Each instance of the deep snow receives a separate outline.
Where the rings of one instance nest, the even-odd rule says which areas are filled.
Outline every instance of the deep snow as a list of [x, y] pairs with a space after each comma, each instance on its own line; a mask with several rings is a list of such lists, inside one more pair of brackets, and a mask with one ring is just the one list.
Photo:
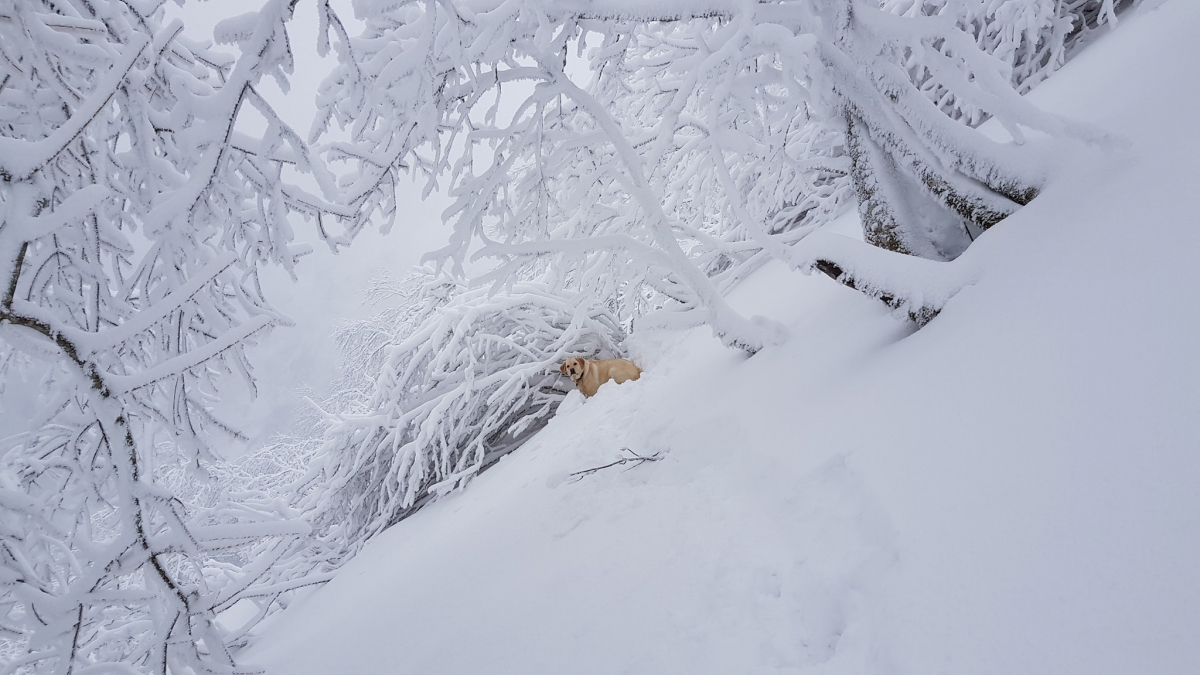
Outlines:
[[[639, 382], [607, 386], [585, 403], [572, 394], [548, 428], [459, 493], [443, 499], [380, 536], [330, 583], [284, 612], [244, 660], [279, 675], [347, 673], [512, 674], [723, 673], [1183, 674], [1200, 672], [1200, 220], [1193, 205], [1200, 179], [1200, 51], [1194, 47], [1200, 4], [1192, 0], [1146, 4], [1031, 95], [1048, 110], [1099, 125], [1127, 139], [1122, 147], [1081, 149], [1041, 197], [979, 239], [963, 257], [978, 268], [978, 281], [952, 298], [938, 318], [915, 334], [878, 304], [827, 280], [769, 265], [738, 288], [731, 299], [740, 309], [782, 320], [792, 331], [787, 343], [747, 359], [721, 346], [706, 333], [637, 335], [629, 348], [647, 372]], [[566, 481], [569, 473], [614, 461], [623, 447], [663, 459]], [[835, 227], [850, 232], [857, 226], [850, 215]]]

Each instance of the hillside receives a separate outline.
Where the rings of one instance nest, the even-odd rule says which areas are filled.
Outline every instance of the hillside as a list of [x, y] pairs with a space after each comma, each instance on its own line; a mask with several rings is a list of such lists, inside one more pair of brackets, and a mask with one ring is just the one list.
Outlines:
[[[1170, 0], [1146, 3], [1031, 95], [1043, 108], [1111, 130], [1122, 142], [1063, 158], [1055, 179], [1039, 198], [978, 240], [957, 263], [978, 265], [980, 281], [953, 298], [938, 318], [915, 334], [877, 303], [823, 278], [768, 265], [736, 290], [737, 308], [781, 320], [791, 329], [787, 342], [748, 359], [723, 347], [703, 329], [690, 334], [637, 334], [628, 347], [647, 373], [640, 382], [605, 387], [593, 400], [570, 397], [547, 428], [460, 493], [443, 499], [380, 536], [333, 581], [284, 612], [243, 661], [282, 675], [399, 673], [462, 674], [770, 673], [1159, 674], [1200, 672], [1200, 357], [1200, 273], [1195, 187], [1200, 184], [1200, 137], [1194, 113], [1200, 101], [1200, 55], [1190, 38], [1200, 20], [1200, 2]], [[568, 474], [616, 461], [624, 448], [659, 461], [612, 467], [571, 481]], [[852, 233], [858, 224], [848, 215], [833, 226]]]

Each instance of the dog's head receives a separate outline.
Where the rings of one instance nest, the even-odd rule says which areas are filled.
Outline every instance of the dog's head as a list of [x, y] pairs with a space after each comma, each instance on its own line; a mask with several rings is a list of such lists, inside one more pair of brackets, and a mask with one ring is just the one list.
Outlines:
[[574, 381], [578, 381], [584, 373], [585, 367], [585, 359], [578, 357], [573, 357], [566, 360], [560, 367], [560, 371]]

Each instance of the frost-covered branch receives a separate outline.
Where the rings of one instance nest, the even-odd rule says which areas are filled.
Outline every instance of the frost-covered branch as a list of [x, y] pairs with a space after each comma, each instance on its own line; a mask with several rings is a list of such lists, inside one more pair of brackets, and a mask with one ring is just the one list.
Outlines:
[[[292, 3], [272, 0], [224, 32], [242, 53], [237, 59], [191, 41], [152, 4], [104, 0], [0, 2], [0, 365], [18, 362], [32, 383], [25, 393], [38, 410], [21, 432], [0, 440], [0, 651], [14, 658], [5, 672], [233, 672], [236, 666], [213, 616], [254, 581], [252, 566], [213, 575], [213, 558], [240, 547], [283, 546], [306, 535], [307, 526], [276, 506], [247, 496], [238, 503], [186, 504], [161, 482], [166, 467], [182, 467], [198, 478], [217, 461], [213, 445], [239, 436], [212, 411], [230, 376], [254, 384], [245, 348], [273, 326], [288, 323], [259, 290], [258, 269], [268, 263], [290, 270], [305, 249], [293, 244], [293, 217], [347, 218], [348, 210], [336, 206], [332, 177], [255, 90], [264, 75], [285, 79], [292, 60], [284, 33]], [[264, 132], [252, 135], [239, 131], [240, 114], [248, 104], [268, 121]], [[320, 197], [295, 186], [298, 178], [317, 187]]]
[[[829, 133], [808, 125], [810, 114], [797, 99], [777, 105], [773, 86], [800, 88], [793, 73], [783, 73], [767, 61], [768, 52], [754, 44], [754, 25], [727, 36], [710, 20], [652, 29], [636, 22], [600, 17], [603, 5], [589, 5], [586, 16], [554, 3], [524, 2], [491, 5], [417, 2], [362, 4], [367, 27], [361, 39], [338, 34], [351, 58], [323, 86], [324, 120], [344, 126], [352, 140], [335, 148], [357, 167], [349, 182], [387, 218], [394, 214], [392, 184], [401, 165], [435, 180], [449, 180], [455, 236], [441, 255], [458, 271], [480, 242], [496, 264], [487, 279], [544, 277], [551, 285], [608, 299], [624, 321], [661, 309], [691, 313], [731, 345], [754, 352], [777, 337], [777, 333], [737, 315], [724, 303], [719, 290], [761, 261], [772, 236], [784, 239], [834, 213], [849, 192], [834, 183], [849, 170], [844, 160], [813, 161], [818, 148], [829, 149]], [[669, 81], [689, 66], [684, 58], [725, 39], [736, 47], [699, 55], [692, 81], [681, 88]], [[678, 70], [643, 67], [642, 60], [657, 50], [674, 50]], [[619, 235], [658, 253], [653, 264], [632, 247], [608, 248], [601, 245]], [[710, 88], [757, 71], [757, 80], [709, 99]], [[773, 186], [756, 181], [770, 167], [790, 172], [790, 182]], [[737, 222], [722, 201], [751, 198]], [[579, 241], [594, 246], [586, 251], [553, 243]], [[589, 67], [597, 79], [585, 87], [580, 69]], [[664, 275], [675, 292], [662, 293]], [[679, 91], [676, 97], [645, 93]]]
[[[603, 298], [624, 325], [708, 325], [728, 344], [753, 352], [779, 337], [766, 321], [749, 321], [729, 309], [720, 293], [770, 256], [790, 260], [786, 250], [857, 197], [869, 244], [941, 261], [955, 258], [979, 235], [1032, 199], [1044, 182], [1045, 143], [1030, 140], [1027, 131], [1097, 140], [1102, 134], [1041, 112], [1018, 95], [1063, 62], [1070, 41], [1098, 15], [1086, 1], [1015, 0], [1004, 3], [887, 2], [789, 0], [777, 3], [656, 3], [650, 6], [615, 0], [591, 3], [413, 0], [357, 4], [366, 28], [354, 37], [326, 4], [325, 33], [343, 61], [321, 89], [322, 114], [312, 138], [341, 127], [348, 139], [329, 144], [330, 154], [351, 167], [344, 184], [361, 214], [395, 218], [397, 177], [406, 172], [426, 177], [428, 191], [441, 186], [457, 201], [447, 213], [455, 229], [449, 246], [436, 254], [460, 274], [471, 256], [491, 262], [482, 278], [494, 282], [539, 278], [555, 288]], [[973, 128], [990, 116], [1011, 133], [1013, 142], [997, 143]]]
[[310, 516], [324, 546], [342, 556], [352, 555], [366, 540], [415, 510], [427, 500], [461, 486], [546, 423], [567, 390], [557, 366], [569, 355], [614, 355], [622, 334], [613, 317], [581, 295], [561, 297], [544, 284], [522, 282], [493, 295], [485, 289], [469, 290], [435, 276], [413, 278], [422, 287], [409, 312], [381, 316], [370, 334], [362, 323], [342, 332], [349, 370], [359, 373], [360, 381], [375, 381], [369, 395], [335, 403], [342, 409], [330, 412], [329, 427], [310, 473], [301, 482], [304, 498], [298, 503]]

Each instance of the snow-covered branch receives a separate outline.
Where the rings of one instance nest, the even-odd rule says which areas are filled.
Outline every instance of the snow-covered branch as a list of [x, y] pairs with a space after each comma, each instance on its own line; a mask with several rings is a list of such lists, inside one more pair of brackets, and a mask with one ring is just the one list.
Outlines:
[[[163, 12], [143, 3], [104, 0], [0, 3], [0, 363], [18, 357], [39, 384], [28, 392], [38, 411], [25, 430], [0, 441], [0, 636], [4, 654], [20, 654], [5, 672], [232, 672], [235, 663], [212, 616], [238, 588], [252, 587], [254, 569], [229, 570], [222, 581], [205, 570], [216, 554], [260, 544], [285, 546], [308, 531], [291, 513], [219, 503], [187, 507], [162, 483], [164, 465], [187, 467], [196, 475], [215, 461], [212, 444], [238, 435], [211, 412], [218, 389], [230, 375], [254, 383], [244, 349], [272, 326], [288, 322], [259, 291], [258, 268], [275, 262], [290, 270], [296, 259], [291, 214], [322, 215], [332, 224], [353, 211], [333, 206], [333, 178], [254, 89], [262, 76], [286, 77], [291, 57], [283, 34], [292, 3], [273, 0], [247, 18], [237, 59], [182, 38], [180, 23], [163, 24]], [[265, 132], [253, 136], [238, 130], [241, 111], [248, 103], [268, 121]], [[295, 186], [302, 175], [323, 192], [319, 198]]]
[[[348, 195], [368, 213], [394, 219], [396, 178], [402, 171], [422, 175], [456, 199], [448, 214], [456, 232], [439, 257], [461, 274], [470, 255], [492, 256], [488, 281], [541, 278], [556, 288], [607, 298], [623, 323], [656, 311], [689, 313], [691, 318], [648, 321], [641, 325], [707, 323], [728, 344], [752, 352], [771, 342], [773, 332], [732, 312], [720, 292], [770, 256], [788, 259], [785, 251], [857, 196], [868, 243], [932, 259], [953, 260], [981, 233], [1031, 200], [1044, 182], [1045, 144], [1026, 137], [1028, 130], [1095, 141], [1104, 134], [1042, 113], [1018, 94], [1060, 64], [1092, 5], [1078, 2], [922, 3], [793, 0], [777, 3], [590, 3], [417, 0], [358, 4], [366, 29], [354, 38], [330, 9], [325, 24], [344, 59], [321, 90], [322, 115], [313, 137], [343, 126], [349, 139], [331, 145], [332, 154], [351, 165]], [[999, 144], [973, 128], [987, 117], [998, 119], [1014, 140]], [[616, 237], [639, 241], [653, 263], [632, 246], [606, 247]]]
[[[546, 423], [569, 388], [557, 366], [571, 355], [615, 355], [622, 334], [613, 317], [581, 295], [561, 297], [544, 284], [524, 282], [492, 295], [486, 289], [468, 290], [430, 278], [416, 278], [425, 288], [415, 305], [420, 311], [382, 317], [377, 336], [347, 344], [348, 370], [377, 373], [369, 396], [332, 415], [330, 429], [306, 479], [301, 507], [308, 512], [325, 547], [350, 556], [368, 539], [413, 511], [430, 498], [458, 488]], [[353, 333], [363, 334], [365, 326], [356, 324]]]

